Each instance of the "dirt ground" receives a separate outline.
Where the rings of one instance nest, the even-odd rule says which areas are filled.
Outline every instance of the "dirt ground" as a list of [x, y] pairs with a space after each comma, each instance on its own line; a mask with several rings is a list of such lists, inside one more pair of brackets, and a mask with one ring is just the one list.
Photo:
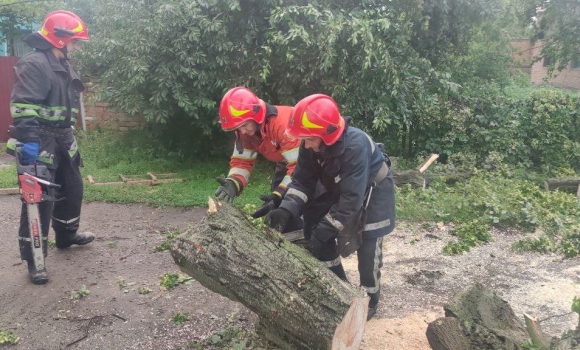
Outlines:
[[[179, 285], [174, 289], [166, 291], [160, 289], [160, 277], [167, 273], [180, 273], [168, 251], [155, 252], [155, 248], [163, 242], [167, 231], [182, 231], [202, 218], [206, 210], [198, 208], [182, 209], [99, 203], [85, 203], [83, 209], [80, 229], [95, 232], [97, 239], [89, 245], [62, 250], [50, 248], [46, 264], [51, 280], [44, 286], [35, 286], [29, 282], [25, 265], [19, 259], [17, 236], [20, 203], [17, 196], [0, 196], [0, 242], [0, 322], [0, 328], [10, 329], [21, 338], [18, 344], [5, 347], [12, 349], [168, 349], [186, 348], [191, 341], [203, 341], [233, 323], [251, 331], [256, 317], [242, 305], [215, 294], [194, 281]], [[426, 230], [417, 224], [400, 223], [397, 229], [384, 240], [383, 296], [377, 316], [367, 324], [361, 350], [415, 350], [430, 349], [424, 333], [428, 323], [443, 315], [442, 305], [457, 292], [477, 281], [493, 289], [510, 304], [519, 317], [525, 312], [540, 317], [543, 331], [554, 337], [576, 326], [578, 317], [570, 313], [572, 299], [580, 294], [580, 267], [577, 260], [568, 260], [552, 255], [521, 254], [509, 251], [509, 244], [522, 236], [516, 232], [493, 232], [496, 241], [474, 249], [468, 254], [450, 257], [441, 255], [442, 247], [452, 238], [447, 234], [448, 226]], [[345, 260], [345, 267], [352, 283], [359, 283], [355, 256]], [[91, 293], [80, 299], [71, 299], [71, 292], [79, 290], [84, 285]], [[189, 314], [189, 320], [177, 326], [171, 321], [176, 313]], [[151, 293], [139, 294], [140, 287], [149, 287]]]

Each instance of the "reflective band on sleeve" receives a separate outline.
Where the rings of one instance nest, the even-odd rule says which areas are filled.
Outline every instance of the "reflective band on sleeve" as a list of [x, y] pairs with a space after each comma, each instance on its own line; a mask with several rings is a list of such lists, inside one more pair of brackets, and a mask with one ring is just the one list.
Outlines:
[[293, 188], [290, 188], [286, 194], [287, 195], [294, 195], [298, 197], [305, 202], [309, 201], [308, 200], [308, 198], [306, 194], [300, 191]]
[[326, 214], [325, 219], [331, 223], [337, 230], [341, 231], [344, 229], [344, 225], [337, 220], [331, 217], [330, 213]]
[[371, 231], [379, 229], [390, 226], [390, 219], [388, 219], [376, 223], [366, 224], [364, 228], [364, 231]]
[[374, 154], [376, 147], [376, 146], [374, 142], [368, 134], [366, 134], [367, 137], [370, 143], [371, 147], [372, 154], [373, 152]]
[[16, 145], [18, 141], [14, 138], [10, 138], [7, 142], [7, 148], [13, 151], [17, 150], [16, 149]]
[[282, 152], [282, 155], [286, 162], [289, 163], [293, 163], [297, 162], [299, 151], [299, 147], [292, 149]]
[[280, 187], [287, 188], [287, 187], [291, 182], [291, 177], [288, 175], [286, 175], [283, 179], [279, 185]]
[[235, 175], [240, 175], [242, 176], [248, 181], [250, 177], [250, 172], [247, 170], [239, 168], [231, 168], [228, 174], [228, 177]]
[[326, 266], [330, 268], [331, 267], [337, 266], [341, 264], [341, 258], [339, 255], [339, 257], [333, 260], [329, 261], [323, 261], [323, 262]]
[[232, 155], [232, 158], [247, 160], [255, 160], [257, 157], [257, 152], [253, 150], [248, 149], [244, 149], [243, 153], [240, 154], [234, 147], [234, 151]]

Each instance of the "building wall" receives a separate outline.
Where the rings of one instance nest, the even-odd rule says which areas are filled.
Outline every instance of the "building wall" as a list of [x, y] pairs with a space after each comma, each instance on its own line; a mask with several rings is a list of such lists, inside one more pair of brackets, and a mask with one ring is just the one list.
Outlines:
[[512, 51], [512, 56], [520, 66], [527, 66], [531, 65], [532, 59], [532, 47], [529, 39], [512, 39], [511, 43]]
[[[555, 77], [548, 81], [548, 85], [556, 87], [574, 90], [580, 90], [580, 68], [572, 68], [570, 63], [567, 69], [563, 70]], [[531, 82], [535, 85], [546, 85], [544, 79], [547, 75], [548, 68], [544, 66], [543, 60], [538, 62], [533, 63], [531, 67]], [[541, 48], [539, 41], [532, 49], [532, 57], [535, 57], [539, 55]]]
[[[138, 129], [145, 125], [145, 120], [140, 116], [130, 116], [116, 111], [110, 107], [108, 103], [99, 101], [97, 97], [96, 92], [99, 86], [99, 80], [95, 78], [84, 78], [83, 81], [86, 89], [83, 94], [83, 101], [86, 129], [93, 130], [99, 128], [116, 130], [124, 132], [131, 130]], [[79, 119], [78, 128], [82, 128], [82, 123]]]

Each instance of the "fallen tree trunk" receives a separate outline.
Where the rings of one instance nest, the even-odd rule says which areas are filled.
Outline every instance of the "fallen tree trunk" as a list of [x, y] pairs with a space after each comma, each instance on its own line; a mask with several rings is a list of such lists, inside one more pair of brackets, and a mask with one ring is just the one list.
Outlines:
[[443, 179], [447, 184], [451, 185], [457, 182], [470, 177], [472, 174], [464, 173], [442, 174], [425, 174], [425, 172], [434, 161], [438, 159], [439, 155], [437, 154], [431, 154], [431, 156], [420, 165], [414, 169], [408, 170], [399, 170], [393, 169], [393, 175], [396, 187], [399, 187], [409, 185], [414, 189], [419, 188], [425, 188], [429, 186], [429, 183], [436, 179]]
[[443, 174], [424, 174], [415, 169], [411, 170], [407, 170], [401, 171], [394, 170], [393, 173], [395, 184], [398, 187], [404, 186], [408, 184], [411, 185], [411, 188], [427, 188], [432, 181], [436, 179], [442, 179], [446, 184], [451, 185], [455, 183], [469, 178], [472, 175], [467, 173]]
[[368, 299], [364, 291], [340, 280], [327, 268], [304, 249], [294, 244], [275, 231], [256, 229], [238, 209], [226, 203], [206, 215], [199, 225], [174, 239], [171, 246], [171, 254], [180, 268], [210, 290], [243, 304], [260, 317], [256, 329], [261, 335], [283, 349], [358, 349], [362, 339], [368, 308]]
[[552, 178], [544, 180], [544, 189], [547, 191], [553, 191], [558, 190], [563, 192], [570, 193], [574, 194], [580, 197], [580, 178]]

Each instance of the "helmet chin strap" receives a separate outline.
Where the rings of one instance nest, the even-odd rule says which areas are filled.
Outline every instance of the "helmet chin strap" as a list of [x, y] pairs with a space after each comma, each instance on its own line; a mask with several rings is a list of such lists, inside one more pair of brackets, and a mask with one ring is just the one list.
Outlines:
[[59, 50], [64, 54], [64, 58], [65, 60], [69, 60], [68, 53], [68, 49], [66, 45], [64, 47]]

